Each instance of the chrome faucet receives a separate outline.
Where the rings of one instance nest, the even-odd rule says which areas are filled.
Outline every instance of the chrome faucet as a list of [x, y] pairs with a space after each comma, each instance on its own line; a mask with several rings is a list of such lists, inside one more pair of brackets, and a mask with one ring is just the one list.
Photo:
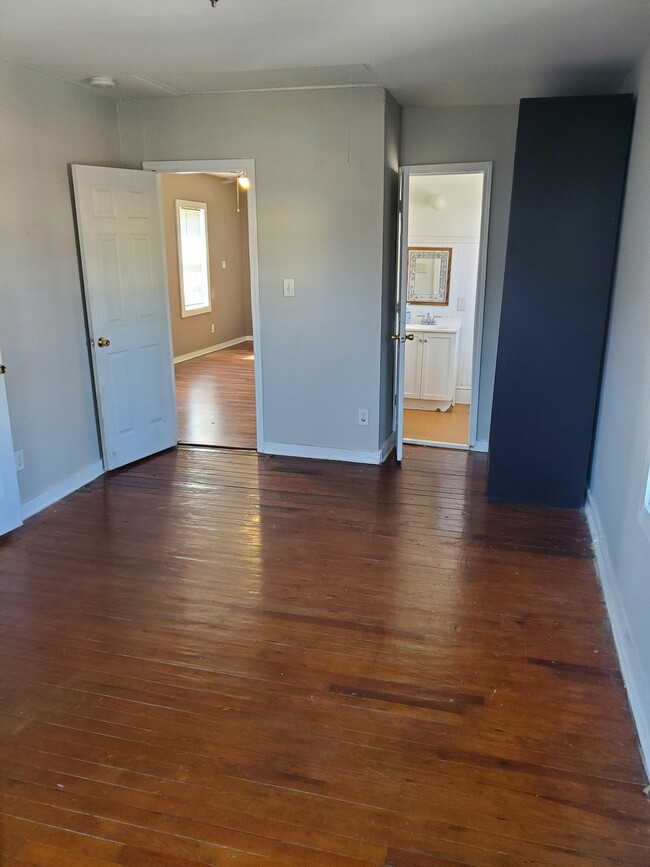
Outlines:
[[431, 316], [430, 312], [427, 312], [426, 317], [422, 317], [423, 321], [423, 325], [424, 324], [436, 325], [436, 316]]

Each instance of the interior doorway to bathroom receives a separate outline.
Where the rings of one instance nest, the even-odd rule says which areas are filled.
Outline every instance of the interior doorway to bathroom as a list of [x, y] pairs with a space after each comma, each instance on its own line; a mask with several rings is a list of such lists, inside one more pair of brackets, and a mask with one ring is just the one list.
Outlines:
[[478, 390], [487, 233], [487, 220], [491, 173], [489, 163], [457, 166], [408, 167], [402, 170], [403, 202], [401, 250], [397, 395], [398, 429], [403, 442], [467, 450], [476, 445]]

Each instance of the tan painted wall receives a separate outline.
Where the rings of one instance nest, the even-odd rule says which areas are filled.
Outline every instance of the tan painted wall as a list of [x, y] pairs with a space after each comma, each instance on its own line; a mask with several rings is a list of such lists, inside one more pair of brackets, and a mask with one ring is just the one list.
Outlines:
[[[236, 184], [223, 184], [220, 179], [207, 175], [177, 175], [169, 174], [162, 177], [164, 223], [167, 253], [173, 348], [175, 357], [180, 356], [251, 334], [250, 313], [250, 285], [248, 277], [248, 243], [247, 214], [244, 207], [238, 214], [236, 208]], [[207, 206], [210, 271], [212, 295], [212, 312], [181, 318], [178, 255], [175, 208], [175, 199], [206, 202]], [[226, 270], [222, 270], [222, 259], [228, 264]]]

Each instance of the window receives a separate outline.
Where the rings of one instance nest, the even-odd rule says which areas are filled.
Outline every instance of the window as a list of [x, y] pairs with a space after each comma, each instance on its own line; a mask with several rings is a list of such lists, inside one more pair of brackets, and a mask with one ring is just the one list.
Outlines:
[[209, 271], [207, 215], [207, 207], [205, 203], [182, 200], [176, 200], [180, 292], [181, 296], [181, 316], [186, 317], [212, 311]]

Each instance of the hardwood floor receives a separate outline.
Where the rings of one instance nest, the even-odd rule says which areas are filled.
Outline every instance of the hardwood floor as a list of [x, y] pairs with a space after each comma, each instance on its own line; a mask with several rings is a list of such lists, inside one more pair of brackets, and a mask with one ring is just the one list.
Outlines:
[[253, 449], [257, 447], [256, 432], [255, 391], [253, 346], [252, 340], [175, 365], [180, 442], [198, 445]]
[[485, 498], [486, 456], [407, 446], [402, 469], [284, 459], [208, 449], [173, 450], [99, 480], [35, 517], [0, 542], [0, 771], [2, 778], [1, 863], [9, 865], [290, 865], [428, 867], [443, 865], [648, 865], [650, 861], [650, 804], [641, 791], [645, 780], [582, 515], [570, 511], [489, 505]]

